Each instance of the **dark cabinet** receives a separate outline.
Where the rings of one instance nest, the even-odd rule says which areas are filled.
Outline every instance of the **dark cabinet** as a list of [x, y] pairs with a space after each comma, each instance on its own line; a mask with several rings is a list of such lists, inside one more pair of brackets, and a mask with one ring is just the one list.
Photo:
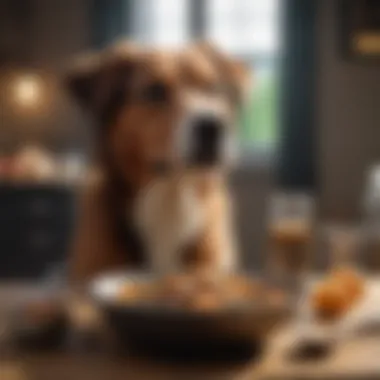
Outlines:
[[65, 262], [71, 239], [75, 215], [75, 192], [70, 188], [50, 186], [28, 187], [0, 186], [0, 279], [19, 278], [38, 278], [45, 274], [48, 269], [56, 264]]

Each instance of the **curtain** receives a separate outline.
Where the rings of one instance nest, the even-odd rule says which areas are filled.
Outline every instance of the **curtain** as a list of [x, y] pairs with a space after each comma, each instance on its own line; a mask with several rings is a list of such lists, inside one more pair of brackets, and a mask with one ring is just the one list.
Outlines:
[[316, 119], [315, 109], [316, 105], [316, 93], [315, 89], [316, 73], [316, 26], [317, 0], [284, 0], [283, 18], [284, 38], [283, 43], [282, 76], [282, 82], [280, 100], [280, 118], [281, 134], [278, 162], [278, 179], [280, 188], [292, 190], [309, 190], [314, 191], [317, 183], [316, 172], [316, 141], [315, 137]]
[[92, 38], [92, 44], [94, 48], [100, 49], [116, 40], [131, 34], [132, 24], [132, 14], [131, 10], [133, 5], [134, 0], [91, 0]]

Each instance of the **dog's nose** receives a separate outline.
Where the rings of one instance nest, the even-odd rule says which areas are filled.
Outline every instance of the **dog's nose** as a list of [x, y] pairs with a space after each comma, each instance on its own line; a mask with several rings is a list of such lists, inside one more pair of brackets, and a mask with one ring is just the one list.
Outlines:
[[194, 164], [207, 165], [216, 164], [221, 158], [221, 148], [225, 128], [224, 127], [224, 121], [215, 116], [199, 116], [193, 120], [192, 126], [193, 138], [193, 155], [192, 160]]

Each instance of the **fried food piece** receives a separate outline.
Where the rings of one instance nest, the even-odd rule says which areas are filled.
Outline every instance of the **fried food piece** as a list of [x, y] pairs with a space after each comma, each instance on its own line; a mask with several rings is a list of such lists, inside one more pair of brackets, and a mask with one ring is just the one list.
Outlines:
[[205, 292], [198, 292], [193, 294], [188, 298], [186, 299], [185, 306], [189, 309], [202, 312], [218, 310], [223, 306], [223, 302], [220, 298], [217, 293], [204, 291]]
[[224, 301], [222, 296], [224, 288], [222, 286], [224, 281], [220, 278], [212, 273], [204, 271], [193, 272], [165, 277], [160, 286], [160, 293], [162, 298], [165, 302], [191, 310], [196, 311], [205, 311], [218, 309], [224, 305]]
[[177, 274], [168, 276], [162, 279], [156, 286], [158, 290], [157, 292], [158, 298], [163, 304], [186, 308], [197, 302], [195, 300], [198, 294], [209, 293], [215, 292], [215, 288], [211, 287], [206, 281], [202, 282], [203, 279], [194, 276], [194, 273], [185, 273], [183, 274]]
[[118, 296], [118, 301], [122, 302], [138, 300], [144, 297], [147, 289], [146, 287], [132, 283], [126, 283], [119, 289]]
[[240, 276], [233, 276], [228, 278], [223, 285], [223, 291], [225, 295], [226, 300], [233, 301], [244, 302], [242, 301], [248, 302], [260, 298], [263, 294], [263, 288], [261, 283], [255, 282], [251, 279], [246, 277]]
[[335, 270], [331, 276], [334, 280], [342, 284], [346, 291], [348, 300], [350, 303], [354, 303], [359, 300], [362, 296], [364, 292], [364, 282], [357, 271], [350, 267], [344, 267]]
[[312, 295], [311, 301], [313, 309], [314, 309], [318, 317], [324, 320], [334, 320], [343, 316], [348, 310], [350, 306], [350, 302], [347, 296], [347, 291], [339, 281], [330, 281], [322, 283], [316, 287]]
[[190, 276], [186, 274], [179, 274], [175, 275], [170, 275], [165, 277], [161, 280], [161, 284], [164, 289], [180, 289], [188, 287], [191, 283], [192, 281]]
[[266, 293], [265, 294], [266, 290], [265, 287], [262, 282], [256, 281], [251, 281], [249, 289], [249, 293], [251, 298], [256, 299], [262, 298]]
[[335, 268], [330, 274], [325, 281], [316, 288], [312, 296], [312, 304], [314, 309], [321, 318], [328, 319], [332, 319], [341, 317], [361, 299], [365, 290], [365, 284], [363, 279], [357, 271], [353, 267], [347, 266]]
[[217, 292], [221, 290], [222, 288], [223, 283], [223, 279], [209, 273], [201, 273], [194, 279], [195, 283], [195, 286], [198, 292]]
[[[190, 274], [166, 278], [163, 295], [163, 299], [166, 300], [175, 298], [179, 304], [196, 309], [209, 306], [210, 308], [227, 306], [234, 303], [249, 302], [266, 296], [265, 289], [262, 284], [247, 277], [237, 275], [231, 276], [222, 276], [208, 272], [193, 272]], [[281, 292], [281, 303], [284, 299]], [[275, 295], [271, 298], [274, 302]]]
[[158, 289], [159, 297], [170, 300], [179, 299], [187, 295], [194, 290], [194, 282], [192, 278], [186, 274], [181, 275], [172, 275], [164, 278], [158, 285]]

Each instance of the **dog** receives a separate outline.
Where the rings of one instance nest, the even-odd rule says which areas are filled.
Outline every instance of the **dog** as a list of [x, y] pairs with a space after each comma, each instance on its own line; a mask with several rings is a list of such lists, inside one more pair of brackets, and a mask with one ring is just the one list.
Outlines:
[[104, 271], [137, 266], [163, 274], [184, 268], [225, 272], [235, 270], [239, 263], [233, 231], [231, 199], [226, 182], [226, 174], [236, 159], [236, 119], [247, 94], [250, 72], [244, 65], [220, 51], [208, 42], [197, 42], [181, 50], [163, 51], [137, 45], [124, 40], [100, 52], [85, 55], [67, 73], [65, 83], [71, 95], [92, 117], [96, 125], [97, 148], [93, 166], [85, 182], [70, 264], [70, 277], [73, 282], [85, 283]]

